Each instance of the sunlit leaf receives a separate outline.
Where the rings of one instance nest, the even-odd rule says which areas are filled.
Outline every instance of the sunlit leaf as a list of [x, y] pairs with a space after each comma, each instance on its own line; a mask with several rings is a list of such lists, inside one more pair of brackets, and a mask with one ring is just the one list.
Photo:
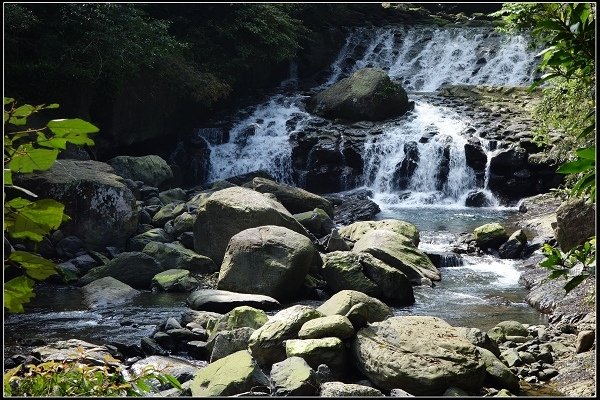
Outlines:
[[595, 148], [594, 146], [590, 146], [590, 147], [578, 149], [576, 152], [577, 156], [583, 159], [590, 160], [594, 160], [595, 162]]
[[4, 183], [4, 185], [11, 185], [13, 184], [12, 175], [12, 171], [9, 169], [4, 169], [3, 179]]
[[20, 313], [24, 311], [23, 305], [31, 300], [36, 295], [33, 291], [34, 281], [23, 275], [12, 279], [4, 283], [4, 307], [10, 312]]
[[15, 99], [13, 98], [8, 97], [4, 97], [4, 105], [7, 105], [13, 103]]
[[84, 134], [95, 133], [99, 131], [97, 127], [90, 123], [86, 121], [79, 119], [61, 119], [59, 120], [53, 120], [49, 122], [47, 126], [53, 133], [59, 137], [62, 137], [69, 134]]
[[574, 161], [563, 164], [556, 170], [558, 173], [565, 174], [572, 174], [586, 171], [595, 167], [595, 162], [590, 160], [583, 159], [579, 159]]
[[45, 235], [59, 227], [63, 221], [64, 205], [52, 199], [43, 199], [29, 204], [19, 209], [14, 220], [14, 224], [8, 232], [13, 238], [24, 239], [29, 239], [35, 241], [41, 241]]
[[43, 280], [49, 277], [49, 276], [57, 274], [54, 263], [51, 261], [44, 258], [25, 251], [13, 251], [9, 256], [9, 260], [16, 262], [23, 268], [28, 276], [37, 280]]
[[565, 290], [567, 294], [576, 287], [587, 278], [590, 276], [587, 274], [582, 274], [576, 276], [571, 279], [565, 284], [564, 289]]
[[55, 149], [36, 149], [30, 144], [29, 144], [19, 146], [8, 165], [8, 166], [13, 172], [28, 173], [37, 170], [46, 170], [50, 168], [56, 159], [59, 151]]

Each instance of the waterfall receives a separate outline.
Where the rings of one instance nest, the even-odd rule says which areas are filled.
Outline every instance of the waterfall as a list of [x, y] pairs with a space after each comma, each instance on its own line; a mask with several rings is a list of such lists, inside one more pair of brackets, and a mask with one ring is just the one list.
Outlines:
[[[527, 48], [529, 41], [526, 36], [504, 36], [488, 28], [465, 28], [403, 27], [392, 26], [379, 28], [358, 28], [350, 31], [344, 44], [330, 67], [329, 77], [314, 90], [321, 90], [363, 67], [377, 67], [385, 70], [408, 91], [411, 99], [419, 92], [434, 92], [444, 84], [526, 85], [531, 82], [534, 65], [533, 52]], [[364, 183], [373, 189], [378, 199], [388, 203], [427, 204], [441, 202], [445, 204], [460, 204], [468, 192], [476, 187], [473, 171], [466, 166], [464, 149], [465, 139], [460, 132], [467, 123], [447, 108], [434, 106], [423, 100], [417, 100], [415, 110], [394, 126], [385, 126], [378, 138], [366, 141], [364, 149]], [[305, 111], [302, 103], [307, 98], [297, 90], [297, 64], [291, 62], [289, 78], [283, 81], [277, 93], [267, 101], [246, 112], [230, 129], [227, 143], [211, 142], [209, 182], [262, 169], [284, 182], [298, 184], [303, 182], [293, 182], [290, 135], [306, 126], [313, 116]]]

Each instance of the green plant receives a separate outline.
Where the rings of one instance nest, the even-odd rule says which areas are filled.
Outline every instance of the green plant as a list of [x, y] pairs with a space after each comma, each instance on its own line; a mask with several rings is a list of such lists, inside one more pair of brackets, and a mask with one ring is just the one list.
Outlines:
[[[596, 255], [596, 238], [593, 236], [583, 244], [572, 249], [566, 253], [562, 253], [559, 249], [554, 248], [548, 244], [544, 244], [543, 251], [546, 259], [540, 263], [540, 266], [551, 271], [550, 275], [545, 280], [557, 279], [561, 277], [568, 280], [564, 286], [565, 292], [568, 293], [590, 276], [595, 275]], [[581, 266], [581, 271], [576, 274], [571, 273], [576, 266]]]
[[[47, 170], [52, 166], [60, 151], [66, 148], [67, 143], [78, 145], [86, 144], [90, 146], [94, 143], [89, 134], [98, 132], [98, 128], [88, 122], [78, 119], [63, 119], [49, 121], [44, 128], [26, 128], [28, 117], [42, 110], [58, 108], [58, 104], [32, 106], [28, 104], [17, 106], [13, 98], [4, 98], [4, 154], [3, 158], [4, 198], [4, 234], [12, 239], [30, 241], [37, 243], [41, 242], [45, 235], [56, 229], [65, 221], [69, 219], [64, 213], [64, 205], [52, 199], [29, 200], [20, 196], [6, 200], [7, 188], [35, 199], [37, 194], [13, 184], [13, 174]], [[4, 283], [4, 307], [10, 312], [23, 312], [23, 304], [29, 302], [34, 295], [33, 289], [35, 281], [41, 281], [56, 273], [55, 265], [52, 261], [27, 251], [20, 250], [5, 254], [4, 263], [5, 278], [12, 277]]]
[[155, 382], [181, 389], [181, 385], [175, 377], [155, 370], [151, 365], [146, 366], [139, 375], [131, 376], [125, 373], [122, 366], [117, 363], [115, 359], [107, 356], [104, 361], [104, 365], [89, 365], [84, 362], [84, 354], [81, 348], [79, 353], [73, 360], [57, 361], [48, 361], [35, 365], [20, 365], [7, 371], [3, 378], [3, 388], [4, 396], [51, 396], [55, 397], [78, 396], [141, 396], [154, 391]]

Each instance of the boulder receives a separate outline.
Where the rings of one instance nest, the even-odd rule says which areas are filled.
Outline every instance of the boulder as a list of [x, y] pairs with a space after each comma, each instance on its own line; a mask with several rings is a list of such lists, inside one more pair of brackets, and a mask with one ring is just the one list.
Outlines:
[[496, 325], [497, 328], [501, 329], [505, 336], [521, 336], [525, 337], [529, 334], [526, 327], [518, 321], [507, 320], [501, 322]]
[[355, 197], [345, 198], [341, 203], [336, 205], [334, 209], [334, 223], [341, 225], [347, 225], [359, 221], [372, 220], [380, 211], [379, 205], [368, 198], [356, 196]]
[[262, 193], [273, 193], [277, 199], [290, 213], [295, 214], [314, 210], [312, 209], [318, 208], [326, 212], [329, 217], [333, 218], [333, 207], [329, 201], [322, 197], [309, 192], [303, 189], [280, 183], [261, 177], [257, 177], [252, 180], [252, 188], [256, 191]]
[[355, 331], [350, 320], [346, 317], [341, 315], [333, 315], [329, 316], [312, 319], [303, 324], [298, 334], [299, 339], [314, 339], [328, 337], [336, 337], [342, 339], [347, 339], [353, 337], [355, 333]]
[[152, 218], [152, 224], [157, 227], [164, 227], [166, 222], [173, 219], [181, 214], [187, 210], [186, 203], [181, 202], [177, 203], [170, 203], [160, 208]]
[[440, 318], [425, 316], [391, 317], [384, 321], [371, 324], [359, 331], [352, 346], [356, 364], [360, 370], [378, 387], [387, 390], [399, 388], [416, 395], [441, 395], [449, 387], [454, 386], [477, 394], [482, 387], [485, 374], [485, 366], [475, 346], [459, 336], [454, 328]]
[[582, 199], [570, 199], [560, 205], [556, 211], [556, 226], [554, 230], [558, 242], [562, 251], [566, 252], [577, 246], [582, 244], [591, 236], [595, 235], [595, 214], [596, 208], [594, 203], [587, 203]]
[[269, 386], [269, 380], [260, 369], [247, 350], [242, 350], [214, 362], [199, 370], [194, 377], [190, 387], [193, 397], [229, 396], [246, 392], [262, 386]]
[[501, 245], [507, 241], [508, 237], [504, 227], [498, 223], [489, 223], [478, 227], [474, 229], [473, 233], [477, 244], [481, 249], [488, 249], [486, 248], [498, 249]]
[[156, 274], [152, 279], [152, 287], [157, 288], [162, 291], [173, 292], [189, 292], [195, 289], [199, 284], [198, 280], [191, 276], [189, 270], [181, 269], [170, 269]]
[[377, 229], [365, 233], [355, 244], [352, 251], [356, 253], [367, 253], [371, 254], [380, 260], [404, 273], [408, 279], [419, 281], [424, 277], [434, 280], [441, 280], [440, 274], [427, 255], [414, 246], [411, 240], [395, 232], [385, 229]]
[[82, 288], [83, 296], [83, 301], [88, 307], [93, 308], [112, 306], [125, 302], [139, 294], [139, 291], [134, 289], [130, 286], [112, 277], [105, 277], [94, 281], [86, 285]]
[[92, 365], [105, 366], [108, 362], [109, 366], [118, 367], [122, 365], [118, 362], [109, 360], [114, 360], [106, 346], [94, 344], [77, 339], [68, 339], [70, 340], [59, 341], [43, 346], [35, 348], [30, 353], [42, 362], [51, 361], [61, 362], [64, 361], [72, 361], [76, 360], [88, 365]]
[[338, 315], [346, 316], [352, 323], [355, 328], [362, 327], [368, 323], [381, 321], [393, 315], [392, 310], [384, 303], [361, 292], [350, 290], [344, 290], [335, 294], [321, 305], [317, 310], [325, 316]]
[[310, 98], [307, 104], [307, 109], [316, 114], [328, 118], [339, 118], [354, 121], [369, 120], [376, 121], [403, 115], [410, 107], [407, 94], [399, 84], [392, 82], [386, 72], [380, 69], [370, 68], [365, 68], [354, 72], [351, 76], [340, 81], [324, 91]]
[[391, 266], [368, 253], [359, 253], [358, 256], [359, 261], [362, 266], [365, 276], [376, 284], [380, 293], [379, 296], [388, 302], [397, 305], [407, 305], [415, 303], [413, 288], [409, 280], [405, 274], [399, 270]]
[[274, 389], [274, 396], [312, 396], [316, 394], [317, 385], [315, 371], [307, 364], [305, 360], [299, 357], [291, 357], [272, 365], [270, 376]]
[[470, 207], [488, 207], [492, 205], [490, 200], [485, 192], [479, 190], [475, 191], [468, 192], [465, 202], [465, 206]]
[[164, 229], [160, 228], [152, 228], [131, 238], [129, 241], [129, 249], [132, 251], [142, 251], [148, 243], [152, 242], [169, 243], [173, 241], [173, 239]]
[[466, 339], [474, 345], [478, 347], [483, 348], [491, 352], [494, 356], [499, 357], [500, 351], [496, 342], [489, 337], [487, 333], [477, 328], [461, 327], [456, 327], [457, 332]]
[[114, 157], [106, 162], [112, 166], [117, 174], [121, 177], [135, 181], [142, 181], [144, 184], [155, 187], [162, 187], [169, 183], [173, 178], [173, 172], [165, 160], [156, 155], [149, 155], [140, 157], [126, 156], [122, 156]]
[[218, 332], [214, 337], [209, 340], [208, 347], [211, 352], [210, 361], [212, 363], [229, 355], [241, 350], [247, 350], [249, 339], [255, 329], [248, 327], [241, 327], [230, 330], [223, 330]]
[[187, 382], [193, 378], [195, 374], [199, 371], [198, 367], [187, 361], [180, 359], [171, 357], [159, 356], [151, 356], [136, 362], [130, 366], [129, 371], [135, 376], [139, 376], [143, 375], [145, 367], [152, 366], [154, 371], [159, 372], [173, 376], [181, 383]]
[[414, 246], [418, 246], [420, 240], [419, 236], [419, 232], [413, 224], [404, 221], [391, 219], [385, 219], [387, 220], [371, 221], [362, 221], [356, 222], [344, 227], [340, 228], [339, 232], [342, 237], [353, 242], [360, 240], [368, 232], [379, 229], [383, 229], [388, 230], [408, 238]]
[[402, 161], [396, 165], [394, 173], [392, 177], [392, 188], [396, 190], [403, 190], [407, 188], [415, 171], [416, 170], [420, 159], [418, 145], [415, 141], [411, 141], [404, 144], [404, 157]]
[[491, 352], [489, 350], [482, 348], [477, 348], [485, 365], [486, 371], [486, 376], [484, 382], [486, 386], [493, 387], [499, 389], [505, 388], [514, 393], [518, 393], [519, 389], [519, 378], [503, 363]]
[[173, 219], [173, 227], [172, 234], [174, 237], [178, 237], [185, 232], [189, 232], [193, 231], [193, 228], [195, 219], [195, 215], [188, 212], [184, 212]]
[[359, 291], [371, 296], [377, 297], [380, 293], [379, 289], [375, 283], [365, 276], [362, 265], [359, 261], [359, 257], [356, 253], [337, 251], [323, 255], [323, 261], [322, 274], [330, 289], [335, 293], [345, 289]]
[[268, 296], [248, 294], [236, 293], [222, 290], [206, 289], [203, 289], [192, 292], [186, 301], [187, 305], [194, 310], [212, 311], [221, 313], [228, 312], [237, 307], [246, 305], [264, 310], [271, 310], [280, 306], [278, 301]]
[[287, 300], [295, 297], [301, 287], [305, 277], [318, 254], [310, 240], [305, 236], [284, 227], [271, 225], [247, 229], [236, 234], [232, 237], [227, 248], [219, 274], [218, 283], [219, 289], [244, 293], [263, 294], [281, 300]]
[[500, 258], [507, 259], [515, 259], [520, 257], [523, 249], [527, 242], [527, 238], [523, 230], [519, 229], [512, 234], [505, 243], [504, 243], [499, 247], [498, 251]]
[[321, 385], [320, 392], [320, 397], [367, 397], [384, 396], [382, 392], [372, 387], [356, 384], [349, 384], [335, 381], [333, 382], [326, 382]]
[[143, 247], [143, 252], [155, 258], [161, 265], [165, 269], [184, 269], [197, 274], [206, 274], [216, 272], [218, 269], [210, 258], [198, 254], [192, 250], [187, 249], [177, 244], [173, 243], [150, 242]]
[[260, 328], [263, 325], [268, 321], [268, 315], [262, 310], [248, 306], [240, 306], [233, 309], [218, 319], [212, 331], [214, 333], [225, 330], [231, 330], [244, 327], [248, 327], [254, 329]]
[[336, 251], [348, 251], [352, 249], [348, 244], [339, 234], [338, 229], [333, 229], [330, 234], [319, 240], [319, 244], [323, 247], [326, 253]]
[[334, 222], [329, 217], [326, 212], [316, 207], [314, 210], [292, 215], [293, 217], [317, 238], [321, 238], [331, 233], [335, 226]]
[[214, 192], [199, 209], [194, 226], [194, 248], [196, 252], [208, 256], [217, 264], [221, 264], [225, 251], [230, 240], [234, 235], [246, 229], [269, 225], [282, 226], [305, 235], [306, 231], [279, 202], [270, 199], [264, 195], [249, 189], [238, 187], [233, 187]]
[[163, 191], [159, 193], [159, 198], [163, 204], [167, 204], [175, 202], [183, 202], [187, 199], [187, 195], [184, 189], [178, 188], [174, 188]]
[[295, 356], [303, 358], [312, 368], [316, 368], [321, 364], [325, 364], [329, 366], [334, 375], [341, 376], [346, 369], [347, 359], [344, 344], [341, 339], [334, 337], [327, 337], [315, 339], [292, 339], [285, 341], [285, 349], [287, 357], [293, 357]]
[[61, 232], [66, 236], [73, 235], [81, 239], [87, 248], [95, 250], [102, 250], [108, 246], [124, 247], [127, 240], [136, 231], [138, 222], [138, 209], [135, 197], [122, 178], [116, 175], [111, 167], [107, 164], [95, 161], [57, 160], [49, 170], [28, 174], [15, 175], [13, 183], [32, 191], [41, 198], [48, 198], [56, 200], [65, 205], [64, 213], [71, 219], [61, 225]]
[[509, 176], [526, 167], [527, 161], [527, 155], [525, 150], [520, 148], [512, 148], [499, 152], [491, 158], [489, 167], [490, 173], [501, 176]]
[[249, 348], [254, 358], [262, 365], [269, 365], [286, 359], [285, 352], [284, 341], [295, 338], [303, 324], [309, 320], [323, 316], [323, 314], [311, 307], [302, 305], [295, 305], [278, 312], [252, 334], [249, 341]]
[[122, 282], [135, 288], [146, 289], [150, 288], [153, 277], [163, 270], [159, 263], [152, 257], [144, 253], [138, 252], [125, 252], [120, 254], [105, 265], [94, 268], [81, 278], [79, 283], [85, 285], [95, 280], [109, 276], [117, 279]]

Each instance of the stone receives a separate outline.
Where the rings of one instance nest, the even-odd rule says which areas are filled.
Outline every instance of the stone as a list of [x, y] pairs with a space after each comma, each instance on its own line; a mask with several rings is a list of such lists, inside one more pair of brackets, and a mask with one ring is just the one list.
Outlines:
[[501, 352], [501, 356], [500, 357], [503, 361], [509, 367], [515, 367], [519, 366], [523, 364], [523, 362], [519, 356], [519, 355], [518, 351], [512, 348], [507, 348]]
[[330, 289], [335, 293], [344, 290], [353, 290], [365, 293], [365, 294], [376, 297], [380, 294], [380, 290], [375, 283], [365, 276], [363, 271], [363, 267], [359, 261], [359, 257], [356, 253], [336, 251], [324, 255], [323, 259], [322, 274]]
[[200, 255], [193, 251], [175, 243], [149, 242], [143, 247], [143, 252], [155, 258], [161, 265], [165, 269], [184, 269], [196, 274], [206, 274], [218, 271], [218, 269], [210, 258]]
[[367, 386], [355, 384], [350, 384], [334, 381], [336, 382], [326, 382], [321, 385], [320, 396], [323, 397], [377, 397], [384, 396], [382, 392], [374, 388]]
[[450, 387], [444, 392], [442, 396], [445, 397], [469, 397], [469, 393], [460, 388], [454, 387]]
[[206, 360], [210, 358], [210, 352], [208, 349], [208, 343], [205, 341], [189, 341], [185, 346], [188, 353], [191, 357], [195, 359]]
[[195, 219], [195, 215], [189, 212], [184, 212], [173, 219], [173, 230], [172, 235], [175, 237], [179, 237], [182, 233], [187, 232], [192, 232], [194, 224]]
[[491, 248], [498, 249], [508, 238], [505, 230], [503, 226], [498, 223], [490, 223], [478, 227], [474, 229], [473, 233], [478, 246], [483, 249]]
[[493, 387], [499, 389], [505, 388], [513, 392], [519, 392], [519, 378], [490, 351], [483, 348], [477, 348], [485, 365], [486, 371], [486, 376], [484, 382], [485, 386]]
[[82, 288], [83, 296], [83, 301], [89, 308], [96, 308], [114, 306], [128, 301], [140, 293], [139, 291], [134, 289], [130, 286], [112, 277], [108, 276], [94, 281], [86, 285]]
[[156, 155], [148, 155], [140, 157], [124, 156], [114, 157], [106, 162], [113, 167], [116, 173], [124, 178], [144, 182], [144, 184], [155, 187], [161, 187], [167, 184], [173, 177], [173, 172], [165, 160]]
[[264, 311], [253, 307], [245, 306], [240, 306], [233, 309], [218, 319], [212, 329], [214, 333], [224, 330], [231, 330], [244, 327], [248, 327], [254, 329], [260, 328], [262, 326], [268, 321], [268, 316]]
[[228, 312], [237, 307], [246, 305], [264, 310], [271, 310], [280, 306], [278, 301], [268, 296], [248, 294], [236, 293], [228, 291], [211, 289], [202, 289], [192, 292], [186, 301], [187, 305], [194, 310], [211, 311], [223, 313]]
[[190, 386], [193, 397], [229, 396], [249, 391], [261, 386], [269, 386], [269, 380], [260, 369], [247, 350], [242, 350], [214, 362], [199, 370], [194, 377]]
[[194, 278], [190, 276], [190, 271], [182, 269], [170, 269], [156, 274], [152, 279], [152, 287], [158, 288], [160, 290], [170, 292], [188, 292], [194, 290], [200, 283]]
[[336, 337], [327, 337], [316, 339], [291, 339], [285, 341], [285, 350], [287, 358], [296, 356], [303, 358], [312, 368], [316, 368], [321, 364], [325, 364], [329, 366], [334, 376], [343, 376], [346, 369], [347, 358], [342, 340]]
[[305, 360], [299, 357], [291, 357], [272, 365], [270, 376], [275, 391], [274, 396], [311, 396], [316, 394], [317, 386], [315, 371], [307, 364]]
[[88, 254], [83, 254], [68, 261], [80, 271], [85, 274], [86, 273], [93, 268], [101, 264]]
[[326, 212], [319, 208], [315, 208], [314, 210], [292, 215], [296, 220], [304, 226], [307, 230], [318, 238], [321, 238], [331, 233], [331, 232], [335, 227], [335, 225]]
[[181, 325], [184, 326], [191, 323], [197, 324], [201, 327], [205, 329], [212, 329], [215, 325], [223, 316], [223, 314], [207, 311], [199, 311], [188, 309], [182, 313], [180, 320], [181, 320]]
[[508, 320], [500, 322], [495, 326], [501, 328], [506, 336], [522, 336], [527, 337], [528, 333], [527, 329], [524, 325], [517, 321]]
[[336, 224], [343, 225], [348, 225], [358, 221], [371, 220], [381, 211], [379, 205], [368, 198], [354, 196], [353, 197], [344, 198], [343, 201], [335, 206], [334, 221]]
[[583, 199], [570, 199], [560, 205], [556, 211], [556, 226], [554, 230], [558, 242], [562, 251], [566, 252], [579, 245], [583, 244], [587, 239], [595, 234], [595, 224], [594, 224], [596, 212], [595, 204], [586, 203]]
[[482, 331], [478, 328], [456, 327], [456, 330], [465, 338], [474, 345], [481, 348], [485, 349], [492, 353], [496, 357], [500, 357], [500, 351], [496, 341], [491, 339], [486, 332]]
[[173, 188], [160, 192], [158, 195], [163, 204], [167, 204], [175, 202], [185, 202], [187, 195], [183, 189], [179, 188]]
[[414, 246], [418, 246], [420, 239], [419, 232], [415, 225], [405, 221], [392, 219], [384, 219], [386, 220], [372, 221], [361, 221], [355, 222], [347, 226], [340, 228], [339, 233], [342, 237], [353, 242], [356, 242], [362, 238], [368, 232], [379, 229], [383, 229], [394, 232], [410, 240]]
[[[147, 356], [157, 355], [168, 356], [168, 351], [163, 348], [155, 339], [149, 337], [145, 337], [140, 340], [140, 344], [142, 352]], [[167, 334], [162, 333], [165, 335]]]
[[350, 247], [347, 243], [339, 234], [338, 230], [334, 228], [328, 236], [326, 236], [326, 241], [324, 245], [326, 253], [336, 251], [348, 251], [352, 249]]
[[362, 252], [371, 254], [380, 260], [404, 273], [409, 280], [419, 280], [424, 277], [437, 281], [441, 279], [440, 273], [425, 253], [416, 248], [408, 238], [389, 230], [377, 229], [368, 232], [361, 237], [355, 244], [352, 251], [356, 253]]
[[170, 235], [166, 233], [164, 229], [160, 228], [152, 228], [131, 238], [129, 241], [129, 250], [139, 252], [143, 250], [148, 243], [152, 242], [169, 243], [173, 241], [173, 239]]
[[66, 236], [74, 235], [79, 238], [86, 247], [93, 250], [102, 250], [107, 246], [113, 246], [123, 247], [130, 236], [136, 232], [138, 221], [138, 208], [134, 195], [124, 182], [122, 178], [115, 174], [113, 169], [107, 164], [95, 161], [57, 160], [49, 170], [27, 174], [20, 174], [13, 177], [15, 185], [21, 186], [34, 192], [41, 198], [49, 198], [60, 202], [65, 205], [64, 213], [71, 219], [61, 225], [61, 232]]
[[576, 342], [575, 346], [577, 354], [587, 351], [592, 348], [595, 340], [595, 332], [591, 330], [580, 331], [577, 335]]
[[467, 194], [465, 201], [465, 206], [470, 207], [488, 207], [492, 205], [492, 204], [488, 197], [486, 193], [482, 191], [472, 191]]
[[475, 346], [459, 336], [454, 328], [440, 318], [423, 316], [390, 317], [382, 322], [372, 323], [359, 331], [352, 345], [353, 354], [357, 366], [376, 386], [386, 390], [401, 388], [416, 395], [440, 395], [451, 385], [477, 394], [482, 387], [485, 374], [485, 366]]
[[262, 326], [255, 331], [250, 338], [248, 347], [254, 358], [258, 361], [260, 365], [269, 365], [284, 360], [286, 356], [284, 341], [297, 337], [299, 331], [305, 322], [323, 316], [322, 313], [309, 306], [297, 305], [281, 310], [272, 317]]
[[273, 193], [277, 199], [290, 213], [295, 214], [311, 211], [316, 208], [323, 210], [331, 219], [333, 216], [333, 207], [329, 201], [322, 197], [309, 192], [303, 189], [280, 183], [261, 177], [255, 177], [252, 181], [252, 188], [256, 191], [262, 193]]
[[311, 241], [305, 236], [283, 227], [270, 225], [247, 229], [238, 233], [231, 238], [220, 269], [217, 287], [223, 290], [266, 295], [279, 300], [288, 300], [293, 298], [297, 295], [308, 272], [314, 260], [318, 255]]
[[355, 329], [364, 326], [368, 323], [381, 321], [393, 315], [392, 310], [384, 303], [361, 292], [350, 290], [344, 290], [335, 294], [321, 305], [317, 310], [325, 316], [338, 315], [342, 315], [348, 317]]
[[55, 342], [44, 346], [34, 348], [31, 352], [31, 355], [37, 358], [42, 362], [53, 361], [59, 362], [66, 361], [72, 361], [77, 360], [85, 364], [103, 366], [107, 364], [114, 367], [122, 365], [117, 361], [109, 361], [114, 359], [106, 346], [94, 344], [77, 339], [70, 339]]
[[227, 247], [231, 238], [236, 234], [246, 229], [269, 225], [282, 226], [305, 235], [306, 231], [279, 202], [274, 201], [259, 193], [249, 189], [238, 187], [233, 187], [214, 192], [198, 210], [194, 227], [194, 248], [197, 253], [208, 256], [217, 264], [221, 264]]
[[181, 383], [191, 380], [199, 368], [187, 361], [175, 358], [162, 356], [151, 356], [136, 362], [130, 366], [128, 371], [134, 376], [142, 376], [145, 368], [152, 366], [154, 371], [173, 376]]
[[390, 391], [390, 397], [414, 397], [413, 395], [401, 389], [395, 388]]
[[110, 276], [134, 288], [145, 289], [149, 289], [151, 285], [152, 279], [155, 275], [162, 271], [160, 264], [153, 258], [144, 253], [138, 252], [123, 252], [109, 262], [108, 264], [94, 268], [81, 278], [79, 282], [81, 285], [85, 285], [95, 280], [105, 277]]
[[498, 251], [500, 258], [507, 259], [514, 259], [519, 258], [525, 245], [527, 241], [527, 238], [523, 230], [519, 229], [512, 234], [504, 244], [499, 247]]
[[152, 218], [152, 224], [156, 227], [164, 227], [166, 222], [175, 218], [180, 215], [187, 210], [186, 203], [180, 202], [176, 203], [171, 203], [167, 204], [162, 207], [156, 212]]
[[340, 315], [332, 315], [329, 316], [312, 319], [303, 324], [298, 334], [299, 339], [313, 339], [327, 337], [336, 337], [343, 340], [348, 339], [354, 336], [355, 332], [351, 322], [347, 317]]
[[208, 346], [211, 351], [210, 362], [212, 363], [217, 360], [225, 357], [238, 351], [247, 349], [250, 336], [251, 336], [255, 329], [248, 327], [241, 327], [229, 330], [220, 330], [213, 338], [209, 339], [209, 343]]
[[397, 269], [380, 260], [371, 254], [367, 253], [359, 253], [358, 256], [359, 261], [363, 268], [363, 272], [365, 276], [376, 284], [380, 293], [379, 296], [388, 302], [394, 305], [409, 305], [415, 302], [414, 294], [412, 284], [404, 273]]
[[307, 110], [326, 118], [339, 118], [354, 121], [370, 120], [375, 121], [381, 120], [402, 115], [408, 111], [410, 107], [407, 94], [401, 86], [391, 81], [386, 72], [380, 69], [372, 68], [364, 68], [355, 72], [349, 77], [343, 79], [325, 90], [310, 98], [307, 104]]

